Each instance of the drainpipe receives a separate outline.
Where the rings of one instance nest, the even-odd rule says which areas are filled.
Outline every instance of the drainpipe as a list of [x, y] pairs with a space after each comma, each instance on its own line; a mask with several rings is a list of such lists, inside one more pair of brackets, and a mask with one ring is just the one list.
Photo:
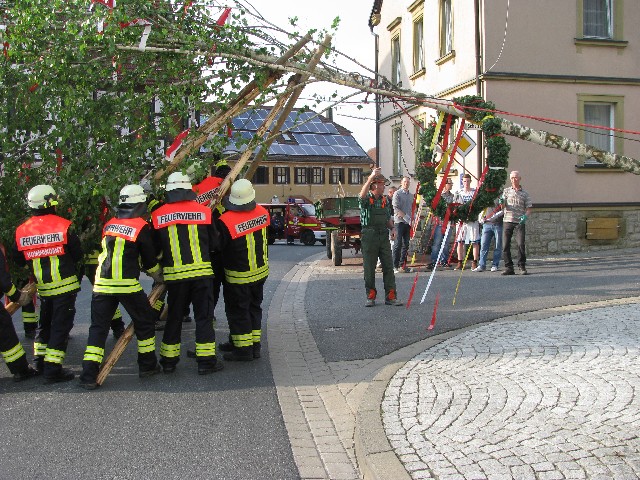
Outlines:
[[[380, 96], [377, 92], [374, 97], [376, 113], [375, 126], [376, 150], [376, 166], [379, 167], [380, 165], [380, 118], [381, 114], [380, 109]], [[377, 85], [379, 70], [379, 35], [371, 30], [372, 35], [374, 35], [375, 62], [374, 65], [375, 80]]]
[[[475, 35], [476, 70], [476, 96], [483, 97], [481, 77], [482, 71], [482, 61], [481, 38], [481, 27], [480, 0], [474, 0]], [[477, 173], [477, 179], [481, 176], [485, 161], [483, 134], [480, 132], [477, 137], [478, 158], [479, 158]]]

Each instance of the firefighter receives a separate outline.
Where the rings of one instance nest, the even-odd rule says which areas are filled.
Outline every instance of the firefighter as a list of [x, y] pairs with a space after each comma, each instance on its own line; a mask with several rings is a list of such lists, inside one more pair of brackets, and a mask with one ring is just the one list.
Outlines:
[[[37, 375], [39, 372], [31, 367], [27, 362], [25, 350], [19, 341], [10, 315], [0, 302], [0, 352], [16, 383], [30, 378]], [[26, 292], [22, 292], [15, 287], [7, 270], [6, 265], [6, 259], [4, 253], [0, 249], [0, 287], [11, 302], [17, 302], [23, 306], [33, 302], [31, 296]]]
[[166, 187], [165, 204], [152, 213], [153, 226], [159, 237], [163, 253], [162, 260], [164, 279], [167, 286], [168, 316], [160, 349], [161, 363], [165, 374], [173, 373], [180, 358], [182, 318], [186, 307], [192, 304], [196, 328], [196, 358], [198, 365], [198, 373], [202, 375], [213, 373], [222, 369], [223, 365], [217, 361], [214, 329], [211, 321], [212, 315], [212, 284], [213, 272], [210, 253], [217, 245], [217, 232], [212, 222], [212, 213], [210, 209], [195, 202], [196, 197], [188, 176], [180, 172], [175, 172], [168, 176]]
[[[99, 250], [95, 250], [84, 257], [84, 273], [93, 287], [98, 264], [98, 259], [100, 252]], [[125, 328], [124, 322], [120, 308], [117, 307], [111, 321], [111, 329], [113, 333], [113, 336], [116, 340], [120, 338], [124, 332]]]
[[[218, 199], [219, 193], [219, 188], [231, 170], [226, 161], [223, 159], [217, 162], [212, 169], [212, 175], [206, 178], [192, 189], [197, 193], [196, 201], [201, 204], [210, 207], [212, 199]], [[217, 305], [224, 274], [221, 257], [219, 252], [212, 252], [212, 257], [211, 259], [214, 272], [213, 289], [213, 294], [214, 310]], [[214, 218], [218, 218], [224, 211], [224, 207], [220, 202], [213, 212]], [[212, 320], [215, 322], [215, 315]]]
[[162, 277], [150, 225], [142, 217], [146, 211], [146, 196], [140, 185], [126, 185], [120, 192], [120, 202], [115, 217], [106, 223], [103, 229], [102, 248], [98, 261], [91, 305], [91, 323], [87, 345], [82, 363], [83, 368], [79, 384], [84, 388], [90, 390], [97, 388], [96, 380], [104, 355], [104, 348], [113, 315], [120, 302], [131, 317], [138, 342], [138, 362], [140, 378], [151, 376], [159, 371], [155, 351], [155, 315], [139, 282], [140, 266], [157, 282], [162, 282]]
[[225, 275], [223, 291], [226, 314], [230, 331], [230, 342], [220, 345], [220, 350], [226, 352], [223, 356], [224, 360], [237, 361], [251, 361], [260, 357], [263, 287], [269, 273], [268, 261], [267, 232], [269, 217], [267, 210], [255, 202], [255, 191], [250, 181], [242, 179], [235, 182], [231, 187], [230, 194], [223, 199], [224, 206], [226, 210], [220, 217], [218, 223], [221, 239], [221, 253]]
[[57, 215], [56, 210], [58, 199], [56, 192], [50, 185], [37, 185], [28, 192], [27, 201], [33, 215], [16, 229], [16, 247], [15, 258], [18, 265], [23, 266], [28, 264], [35, 278], [41, 302], [39, 327], [34, 342], [35, 368], [42, 372], [46, 383], [70, 381], [75, 377], [72, 372], [62, 367], [66, 352], [69, 332], [73, 326], [77, 292], [81, 289], [77, 274], [77, 265], [81, 262], [83, 255], [79, 238], [70, 230], [71, 222]]

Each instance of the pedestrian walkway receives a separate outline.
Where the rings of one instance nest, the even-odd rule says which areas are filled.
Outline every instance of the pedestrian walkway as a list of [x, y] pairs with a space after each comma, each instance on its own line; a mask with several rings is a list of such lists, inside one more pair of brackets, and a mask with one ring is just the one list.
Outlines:
[[[267, 327], [270, 360], [282, 412], [301, 479], [397, 479], [610, 478], [640, 478], [640, 442], [636, 437], [640, 419], [640, 399], [635, 397], [640, 371], [638, 340], [640, 313], [635, 314], [640, 297], [553, 308], [513, 316], [431, 337], [376, 359], [333, 362], [324, 360], [312, 335], [304, 304], [310, 277], [321, 255], [292, 269], [279, 286], [269, 307]], [[348, 315], [365, 315], [357, 308]]]
[[600, 308], [532, 321], [513, 320], [497, 321], [467, 330], [425, 351], [407, 363], [391, 379], [382, 404], [385, 431], [396, 454], [414, 479], [575, 479], [598, 478], [636, 479], [640, 477], [640, 398], [638, 390], [640, 386], [640, 312], [636, 304]]

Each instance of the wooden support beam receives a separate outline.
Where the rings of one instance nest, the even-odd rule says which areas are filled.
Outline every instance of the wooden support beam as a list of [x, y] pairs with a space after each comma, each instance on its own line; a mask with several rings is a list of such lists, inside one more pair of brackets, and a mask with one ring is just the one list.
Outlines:
[[[254, 80], [247, 84], [229, 104], [210, 118], [203, 125], [198, 128], [197, 135], [188, 137], [178, 151], [170, 164], [154, 174], [154, 181], [159, 182], [166, 175], [176, 170], [183, 160], [203, 145], [211, 136], [216, 134], [225, 124], [245, 108], [266, 88], [283, 76], [287, 72], [270, 70], [267, 78], [262, 81]], [[312, 39], [308, 33], [282, 56], [274, 62], [274, 65], [283, 65], [297, 53]]]

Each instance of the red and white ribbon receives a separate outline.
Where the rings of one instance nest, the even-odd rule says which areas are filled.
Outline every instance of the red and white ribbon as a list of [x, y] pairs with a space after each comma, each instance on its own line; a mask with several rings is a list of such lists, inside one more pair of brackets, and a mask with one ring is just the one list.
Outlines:
[[182, 145], [184, 138], [186, 138], [189, 132], [189, 129], [186, 129], [177, 136], [174, 141], [169, 147], [166, 151], [166, 158], [169, 162], [173, 160], [180, 146]]

